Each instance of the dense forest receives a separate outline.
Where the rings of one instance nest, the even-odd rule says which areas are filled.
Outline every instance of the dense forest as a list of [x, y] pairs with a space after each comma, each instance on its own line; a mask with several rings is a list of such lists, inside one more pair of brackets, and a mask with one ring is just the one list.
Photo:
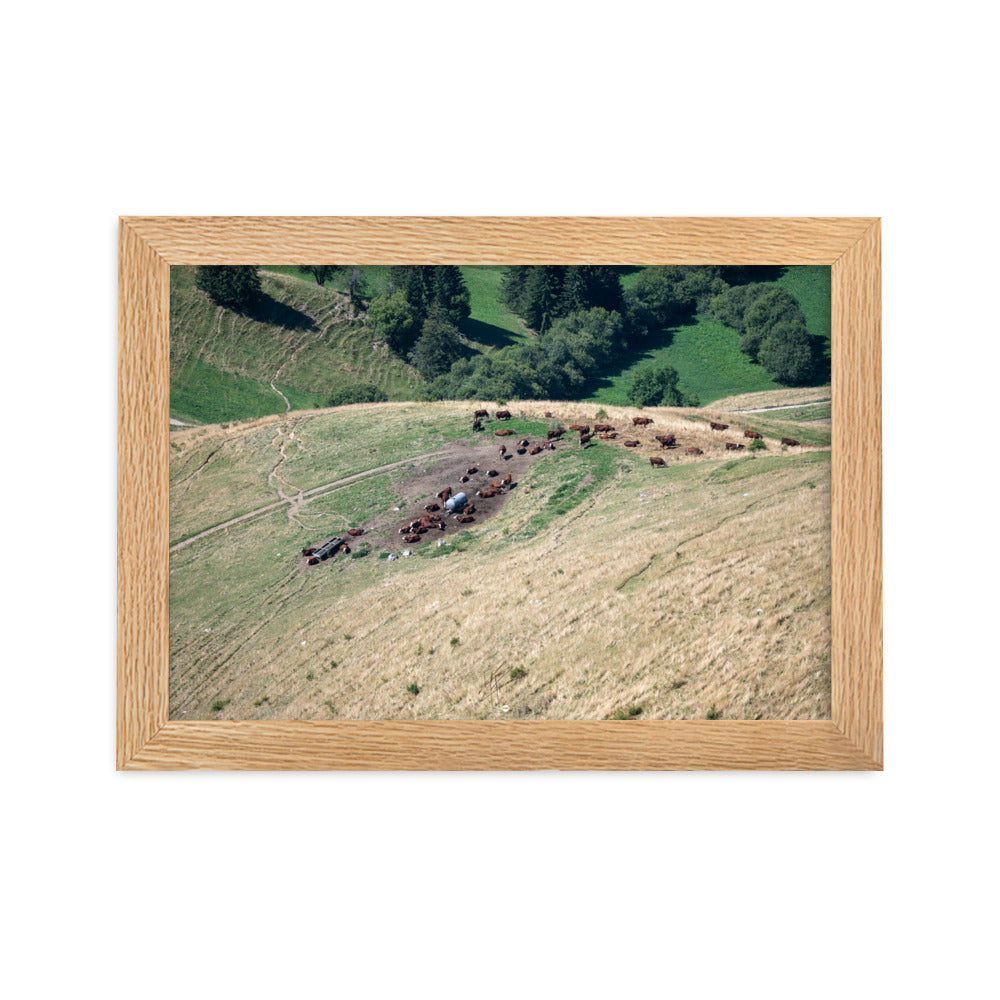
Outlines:
[[[617, 358], [640, 355], [648, 347], [662, 343], [669, 331], [708, 318], [736, 333], [740, 351], [779, 384], [790, 386], [817, 384], [829, 378], [823, 340], [809, 334], [805, 316], [795, 295], [775, 281], [783, 268], [700, 265], [694, 266], [521, 265], [504, 268], [494, 295], [498, 306], [519, 320], [527, 334], [485, 351], [469, 346], [470, 293], [462, 268], [454, 265], [382, 267], [376, 287], [369, 287], [365, 269], [320, 265], [295, 268], [321, 286], [329, 282], [347, 295], [354, 315], [365, 327], [374, 343], [417, 370], [423, 382], [417, 394], [426, 399], [569, 399], [586, 397], [598, 373], [612, 369]], [[696, 394], [667, 362], [652, 360], [632, 365], [625, 392], [632, 405], [700, 405]], [[250, 315], [261, 310], [261, 285], [255, 267], [198, 267], [195, 284], [220, 306]], [[328, 405], [385, 400], [385, 391], [360, 381], [335, 388]]]

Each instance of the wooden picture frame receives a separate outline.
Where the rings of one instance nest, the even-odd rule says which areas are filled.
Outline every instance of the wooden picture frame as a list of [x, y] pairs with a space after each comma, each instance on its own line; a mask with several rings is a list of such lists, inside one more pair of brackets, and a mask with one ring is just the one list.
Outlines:
[[[386, 769], [390, 770], [661, 769], [881, 770], [882, 766], [882, 644], [880, 220], [871, 218], [155, 218], [131, 217], [120, 219], [117, 680], [117, 768], [128, 770], [192, 769]], [[357, 263], [579, 263], [831, 265], [832, 278], [832, 720], [821, 721], [215, 721], [189, 722], [168, 720], [169, 270], [172, 264], [293, 264], [329, 261]]]

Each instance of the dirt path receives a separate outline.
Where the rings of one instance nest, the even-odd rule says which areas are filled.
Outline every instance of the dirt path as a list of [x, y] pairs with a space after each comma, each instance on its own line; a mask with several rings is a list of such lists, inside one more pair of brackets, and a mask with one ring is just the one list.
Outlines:
[[831, 402], [829, 396], [828, 398], [795, 403], [783, 404], [761, 408], [732, 410], [726, 412], [736, 413], [741, 414], [766, 412], [787, 409], [795, 409], [818, 405]]
[[439, 457], [446, 452], [439, 451], [420, 455], [360, 472], [304, 491], [294, 497], [285, 497], [274, 502], [209, 528], [169, 547], [169, 552], [175, 552], [201, 539], [232, 526], [266, 515], [287, 505], [297, 504], [296, 510], [308, 502], [391, 469], [411, 464], [416, 461]]

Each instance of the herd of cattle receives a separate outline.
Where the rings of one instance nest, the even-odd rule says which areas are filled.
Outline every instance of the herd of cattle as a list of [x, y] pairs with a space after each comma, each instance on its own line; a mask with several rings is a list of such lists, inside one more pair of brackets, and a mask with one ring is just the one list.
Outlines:
[[[437, 501], [425, 505], [423, 513], [399, 527], [398, 532], [406, 544], [418, 544], [428, 532], [446, 531], [448, 516], [456, 523], [464, 525], [476, 522], [476, 507], [463, 493], [455, 494], [449, 485], [436, 494]], [[596, 423], [592, 427], [587, 424], [572, 424], [547, 431], [546, 441], [533, 443], [527, 438], [522, 438], [513, 447], [515, 454], [535, 456], [547, 450], [555, 450], [555, 445], [568, 431], [577, 433], [580, 447], [588, 447], [595, 435], [601, 440], [616, 440], [620, 434], [612, 424]], [[516, 486], [510, 473], [502, 476], [497, 469], [488, 469], [474, 496], [486, 501], [500, 496]], [[308, 558], [308, 564], [313, 565], [338, 554], [349, 554], [351, 550], [346, 539], [336, 536], [318, 546], [302, 549], [302, 555]], [[652, 440], [659, 444], [661, 450], [678, 448], [681, 444], [674, 433], [655, 435]], [[638, 429], [644, 429], [655, 423], [651, 417], [631, 417], [633, 434]], [[483, 431], [482, 419], [490, 417], [486, 409], [477, 409], [473, 417], [473, 431]], [[481, 471], [477, 466], [470, 466], [457, 479], [463, 486]], [[498, 446], [498, 452], [501, 462], [513, 456], [504, 442]], [[661, 455], [651, 455], [648, 460], [653, 468], [667, 466]], [[627, 448], [638, 448], [642, 443], [640, 439], [623, 437], [622, 444]], [[705, 454], [701, 448], [690, 444], [684, 450], [684, 454], [696, 456]], [[511, 419], [510, 410], [500, 409], [494, 413], [495, 419], [502, 421]], [[726, 451], [744, 450], [744, 443], [725, 441]], [[709, 425], [712, 431], [727, 431], [730, 425], [713, 421]], [[744, 430], [744, 437], [751, 440], [761, 439], [762, 435], [756, 431]], [[496, 437], [510, 437], [515, 433], [507, 428], [494, 431]], [[799, 447], [799, 441], [782, 436], [781, 445]], [[349, 528], [347, 534], [356, 537], [364, 534], [364, 528]], [[546, 419], [553, 419], [552, 413], [545, 412]]]

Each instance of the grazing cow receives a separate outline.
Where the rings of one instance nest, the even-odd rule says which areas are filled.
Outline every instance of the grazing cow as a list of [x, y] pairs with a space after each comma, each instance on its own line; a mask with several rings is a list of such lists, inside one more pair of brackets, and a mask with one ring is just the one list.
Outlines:
[[701, 455], [705, 453], [700, 448], [691, 446], [685, 449], [686, 454], [693, 455]]
[[494, 469], [488, 471], [487, 474], [488, 477], [494, 477], [499, 475], [499, 471]]
[[559, 429], [557, 430], [551, 430], [547, 432], [547, 439], [550, 440], [559, 439], [566, 431]]
[[483, 418], [488, 417], [488, 411], [485, 409], [477, 409], [474, 413], [474, 418]]
[[347, 533], [352, 536], [356, 537], [364, 534], [364, 528], [350, 528]]
[[498, 410], [495, 414], [496, 419], [506, 420], [511, 419], [511, 415], [510, 411], [506, 410]]
[[710, 427], [712, 430], [721, 431], [727, 430], [730, 425], [716, 422], [710, 422]]
[[528, 453], [533, 456], [539, 454], [542, 450], [541, 446], [536, 445], [530, 449]]
[[762, 435], [756, 431], [748, 430], [744, 430], [744, 437], [751, 439], [761, 439]]
[[673, 447], [676, 443], [676, 438], [674, 434], [668, 434], [666, 435], [659, 435], [655, 436], [655, 440], [659, 442], [662, 448], [666, 448]]
[[440, 509], [440, 505], [436, 503], [432, 503], [425, 506], [424, 509], [427, 511], [436, 511]]
[[590, 429], [589, 425], [571, 424], [573, 425], [569, 425], [569, 430], [576, 432], [583, 433], [588, 433]]
[[633, 417], [632, 422], [634, 426], [647, 426], [653, 423], [652, 418], [644, 417]]
[[413, 544], [417, 543], [421, 541], [421, 536], [418, 534], [409, 534], [404, 537], [404, 541], [408, 544]]
[[473, 424], [472, 431], [482, 431], [483, 427], [480, 421], [476, 420]]
[[734, 451], [737, 450], [742, 450], [745, 446], [741, 443], [726, 442], [725, 446], [726, 450]]
[[781, 445], [794, 446], [800, 446], [800, 443], [796, 440], [782, 436], [781, 441]]
[[470, 523], [475, 521], [474, 517], [470, 515], [463, 515], [458, 518], [459, 523]]
[[658, 456], [651, 456], [649, 460], [652, 467], [665, 467], [666, 463], [665, 463], [664, 459]]
[[592, 434], [581, 434], [579, 439], [581, 447], [586, 447], [592, 439]]
[[637, 440], [624, 440], [624, 446], [629, 448], [633, 448], [638, 447], [640, 442]]

